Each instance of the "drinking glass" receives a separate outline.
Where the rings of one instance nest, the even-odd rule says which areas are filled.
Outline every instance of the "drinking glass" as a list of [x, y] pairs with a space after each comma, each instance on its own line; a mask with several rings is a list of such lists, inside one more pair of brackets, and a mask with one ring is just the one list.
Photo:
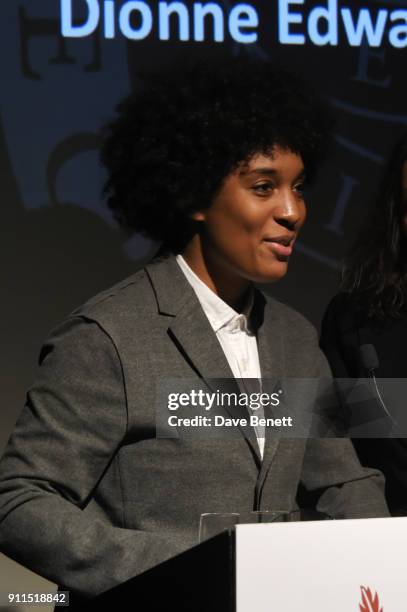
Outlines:
[[239, 513], [203, 513], [200, 518], [199, 537], [199, 543], [200, 543], [222, 532], [222, 531], [232, 529], [235, 525], [239, 523], [240, 515]]

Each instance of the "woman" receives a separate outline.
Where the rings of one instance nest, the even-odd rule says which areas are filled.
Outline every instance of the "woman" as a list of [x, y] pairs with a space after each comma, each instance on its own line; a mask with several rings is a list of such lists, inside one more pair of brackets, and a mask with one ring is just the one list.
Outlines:
[[[367, 368], [360, 350], [362, 345], [373, 345], [377, 357], [373, 354], [376, 378], [407, 378], [406, 348], [407, 344], [407, 245], [406, 241], [407, 221], [407, 133], [396, 144], [387, 169], [376, 207], [362, 234], [357, 238], [354, 248], [345, 265], [342, 286], [343, 292], [334, 297], [326, 311], [322, 325], [321, 344], [335, 377], [367, 377]], [[382, 471], [386, 478], [386, 496], [392, 514], [407, 514], [407, 445], [405, 439], [356, 439], [352, 440], [363, 465], [374, 466]], [[385, 406], [391, 413], [391, 406]]]
[[248, 427], [232, 439], [177, 440], [156, 437], [155, 400], [164, 380], [184, 378], [211, 388], [214, 379], [252, 379], [289, 376], [303, 378], [329, 375], [327, 364], [318, 347], [315, 331], [301, 315], [256, 290], [253, 283], [274, 282], [285, 275], [294, 243], [306, 216], [303, 189], [306, 174], [313, 173], [325, 132], [324, 116], [303, 83], [265, 63], [257, 64], [239, 59], [152, 78], [118, 107], [118, 115], [106, 130], [102, 157], [109, 174], [106, 189], [109, 205], [122, 225], [162, 242], [161, 256], [128, 279], [90, 300], [54, 330], [42, 350], [40, 371], [0, 466], [0, 550], [79, 596], [91, 597], [196, 544], [201, 512], [246, 512], [254, 509], [295, 509], [299, 485], [318, 500], [318, 509], [339, 517], [386, 516], [380, 473], [362, 469], [347, 440], [278, 440]]

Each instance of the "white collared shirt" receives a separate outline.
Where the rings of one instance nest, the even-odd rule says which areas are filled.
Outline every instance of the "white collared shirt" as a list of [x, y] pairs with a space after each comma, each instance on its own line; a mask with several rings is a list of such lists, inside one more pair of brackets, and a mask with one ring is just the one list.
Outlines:
[[[225, 355], [233, 374], [239, 383], [245, 379], [252, 378], [261, 380], [261, 373], [256, 336], [250, 330], [248, 326], [248, 319], [253, 303], [253, 293], [251, 293], [249, 301], [243, 312], [239, 314], [206, 285], [192, 270], [180, 253], [175, 259], [195, 292], [208, 320], [216, 335]], [[261, 456], [263, 458], [264, 444], [264, 433], [256, 428], [256, 434]], [[262, 418], [263, 409], [258, 409], [253, 413]], [[249, 393], [247, 389], [240, 390]]]

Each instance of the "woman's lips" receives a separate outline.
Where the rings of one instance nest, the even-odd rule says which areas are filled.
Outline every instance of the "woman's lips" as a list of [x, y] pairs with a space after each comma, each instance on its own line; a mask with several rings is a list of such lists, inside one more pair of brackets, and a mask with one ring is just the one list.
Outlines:
[[278, 256], [287, 258], [292, 254], [293, 246], [293, 241], [288, 244], [283, 244], [279, 242], [271, 240], [264, 240], [264, 242], [270, 250]]

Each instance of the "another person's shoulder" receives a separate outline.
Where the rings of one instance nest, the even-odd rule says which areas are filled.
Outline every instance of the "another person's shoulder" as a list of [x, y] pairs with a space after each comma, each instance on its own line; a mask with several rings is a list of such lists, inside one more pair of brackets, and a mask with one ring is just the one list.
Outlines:
[[329, 311], [334, 313], [339, 314], [350, 311], [354, 312], [355, 308], [354, 301], [349, 293], [341, 291], [332, 297], [328, 304], [326, 311]]
[[362, 314], [358, 310], [354, 299], [349, 293], [343, 292], [339, 292], [329, 302], [325, 311], [323, 318], [322, 326], [331, 326], [344, 331], [354, 329], [357, 325]]

